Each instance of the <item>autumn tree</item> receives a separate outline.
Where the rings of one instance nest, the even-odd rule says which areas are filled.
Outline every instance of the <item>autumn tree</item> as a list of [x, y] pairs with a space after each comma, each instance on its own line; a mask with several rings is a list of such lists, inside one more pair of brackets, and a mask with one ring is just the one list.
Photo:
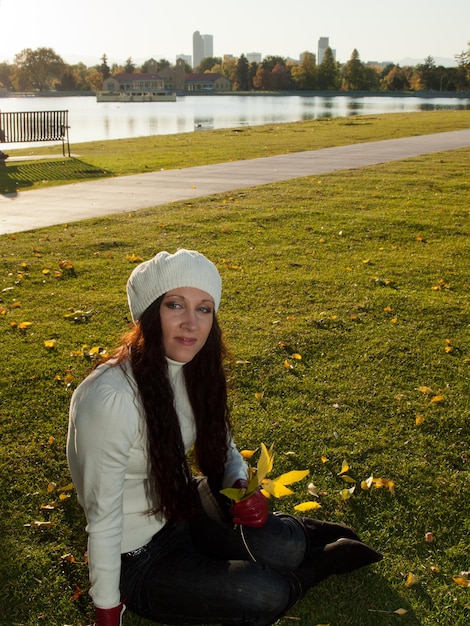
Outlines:
[[363, 64], [360, 59], [359, 52], [355, 49], [354, 49], [349, 60], [342, 68], [342, 88], [345, 90], [351, 90], [358, 91], [366, 89], [365, 69]]
[[416, 71], [419, 83], [419, 89], [424, 90], [440, 90], [440, 79], [433, 56], [427, 56], [422, 64], [420, 64], [416, 67]]
[[398, 65], [393, 65], [390, 69], [387, 74], [383, 77], [382, 82], [384, 88], [388, 91], [407, 91], [411, 89], [410, 77], [410, 73], [409, 68], [403, 68]]
[[54, 50], [50, 48], [39, 48], [35, 50], [29, 49], [25, 49], [15, 56], [14, 62], [15, 68], [12, 77], [12, 83], [17, 90], [36, 89], [41, 92], [53, 87], [54, 82], [60, 81], [66, 68], [66, 65], [60, 56], [56, 54]]
[[322, 63], [318, 66], [317, 81], [318, 90], [335, 90], [339, 89], [341, 78], [340, 76], [339, 65], [334, 58], [333, 52], [329, 46], [323, 54]]
[[293, 65], [291, 68], [291, 75], [296, 85], [299, 90], [314, 90], [317, 86], [317, 67], [315, 54], [308, 52], [304, 52], [301, 57], [301, 61], [299, 65]]
[[272, 75], [272, 71], [261, 66], [257, 70], [255, 75], [253, 78], [253, 84], [255, 89], [263, 91], [268, 91], [272, 89], [273, 80]]
[[193, 70], [196, 72], [203, 73], [212, 71], [215, 65], [222, 65], [222, 57], [206, 57], [201, 60], [198, 66]]
[[293, 89], [294, 85], [290, 71], [288, 67], [284, 64], [276, 63], [273, 68], [271, 73], [272, 77], [272, 83], [271, 88], [275, 90], [289, 90]]

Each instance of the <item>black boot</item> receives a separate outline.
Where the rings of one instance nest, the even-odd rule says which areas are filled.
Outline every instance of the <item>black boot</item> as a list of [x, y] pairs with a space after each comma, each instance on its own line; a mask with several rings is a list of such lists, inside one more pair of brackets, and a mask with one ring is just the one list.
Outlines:
[[327, 522], [314, 519], [315, 518], [298, 518], [306, 530], [308, 538], [309, 544], [311, 547], [318, 546], [324, 546], [327, 544], [332, 543], [341, 538], [351, 539], [356, 541], [360, 541], [359, 537], [352, 529], [345, 525], [338, 523]]
[[293, 573], [298, 580], [304, 593], [310, 588], [330, 576], [347, 573], [379, 561], [384, 557], [372, 548], [359, 541], [346, 538], [341, 538], [336, 541], [328, 544], [322, 548], [309, 546], [304, 562]]

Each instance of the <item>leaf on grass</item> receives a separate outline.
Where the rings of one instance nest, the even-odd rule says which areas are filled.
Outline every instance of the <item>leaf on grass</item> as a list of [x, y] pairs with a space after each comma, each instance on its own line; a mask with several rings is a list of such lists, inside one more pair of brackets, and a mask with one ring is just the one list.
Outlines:
[[292, 363], [291, 365], [290, 362], [286, 359], [283, 364], [285, 368], [290, 370], [293, 369]]
[[440, 395], [436, 395], [431, 399], [431, 403], [438, 403], [444, 401], [444, 396]]
[[242, 457], [246, 460], [247, 460], [251, 459], [257, 450], [242, 450], [240, 453]]
[[57, 341], [56, 339], [53, 339], [49, 340], [45, 340], [44, 342], [44, 346], [49, 349], [51, 350], [56, 348], [57, 346]]
[[55, 482], [49, 482], [47, 489], [47, 493], [51, 493], [55, 490], [57, 486]]
[[318, 490], [318, 489], [313, 483], [309, 483], [308, 487], [307, 488], [308, 493], [314, 497], [319, 497]]
[[60, 490], [57, 491], [61, 492], [72, 491], [74, 488], [74, 484], [72, 483], [68, 483], [68, 484], [58, 489]]
[[321, 460], [323, 464], [327, 463], [329, 459], [324, 455], [322, 455], [321, 458]]
[[418, 577], [414, 574], [411, 572], [409, 572], [407, 578], [405, 582], [405, 586], [407, 587], [411, 587], [417, 584], [418, 582]]
[[460, 576], [458, 577], [453, 577], [453, 581], [459, 586], [463, 588], [470, 588], [470, 579], [465, 578], [465, 577]]
[[294, 353], [290, 356], [293, 358], [297, 360], [302, 360], [302, 356], [298, 353]]
[[26, 322], [21, 322], [17, 325], [20, 330], [25, 330], [31, 326], [32, 324], [32, 322], [24, 321]]
[[342, 465], [341, 471], [338, 474], [338, 476], [342, 476], [341, 475], [346, 473], [350, 468], [349, 465], [346, 460], [343, 460]]
[[400, 608], [392, 612], [398, 615], [405, 615], [408, 611], [406, 609]]
[[344, 488], [340, 493], [342, 499], [345, 500], [349, 499], [352, 495], [354, 493], [356, 485], [355, 487], [355, 485], [350, 488]]
[[368, 478], [362, 481], [361, 482], [361, 489], [366, 490], [370, 489], [373, 483], [373, 479], [374, 479], [373, 475], [371, 474]]
[[421, 415], [417, 415], [415, 420], [415, 424], [418, 426], [422, 425], [424, 423], [425, 419], [425, 417]]
[[49, 521], [40, 521], [36, 520], [28, 524], [23, 525], [26, 527], [46, 528], [50, 528], [54, 526], [54, 523]]
[[75, 310], [71, 312], [64, 315], [64, 318], [70, 321], [77, 323], [84, 323], [88, 321], [92, 313], [91, 311]]
[[421, 386], [416, 389], [419, 391], [426, 394], [433, 394], [434, 392], [431, 387], [425, 386]]
[[349, 475], [343, 474], [342, 476], [341, 474], [341, 479], [345, 482], [349, 483], [354, 484], [357, 482], [354, 478], [350, 477]]
[[126, 260], [129, 262], [134, 263], [143, 262], [143, 258], [136, 255], [134, 253], [130, 254], [126, 254]]
[[309, 502], [304, 502], [294, 506], [294, 509], [300, 512], [304, 512], [306, 511], [313, 510], [321, 508], [321, 506], [318, 502], [312, 501], [307, 501]]

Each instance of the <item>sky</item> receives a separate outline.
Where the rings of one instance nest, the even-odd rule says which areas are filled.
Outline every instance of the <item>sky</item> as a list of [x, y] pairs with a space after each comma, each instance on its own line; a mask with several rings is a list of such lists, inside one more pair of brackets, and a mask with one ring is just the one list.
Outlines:
[[408, 59], [420, 64], [429, 55], [439, 64], [455, 64], [454, 56], [469, 49], [470, 33], [470, 0], [238, 0], [232, 3], [209, 0], [79, 0], [0, 0], [0, 62], [13, 62], [15, 55], [26, 48], [50, 47], [68, 63], [84, 62], [88, 66], [98, 64], [105, 53], [109, 64], [123, 64], [130, 57], [136, 65], [150, 58], [166, 58], [173, 64], [178, 54], [192, 55], [192, 35], [196, 30], [203, 34], [212, 34], [214, 39], [214, 56], [259, 52], [262, 56], [275, 55], [296, 59], [305, 51], [316, 53], [319, 37], [329, 37], [330, 47], [336, 51], [336, 59], [344, 64], [356, 48], [362, 61], [392, 62], [404, 65]]

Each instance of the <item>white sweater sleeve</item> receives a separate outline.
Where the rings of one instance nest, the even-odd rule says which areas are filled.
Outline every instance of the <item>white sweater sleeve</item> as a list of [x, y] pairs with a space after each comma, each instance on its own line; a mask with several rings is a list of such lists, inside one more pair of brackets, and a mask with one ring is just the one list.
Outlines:
[[236, 480], [241, 478], [246, 479], [248, 472], [248, 468], [246, 463], [237, 448], [232, 438], [229, 437], [227, 452], [227, 456], [224, 469], [225, 469], [223, 483], [223, 488], [227, 488], [232, 487]]
[[123, 525], [123, 504], [124, 482], [130, 451], [139, 434], [139, 417], [131, 386], [125, 384], [126, 380], [123, 376], [116, 382], [116, 377], [105, 371], [101, 373], [97, 369], [75, 392], [71, 401], [68, 446], [68, 461], [80, 502], [86, 512], [91, 587], [90, 594], [96, 606], [100, 608], [111, 608], [118, 605], [121, 600], [119, 591], [121, 542]]

